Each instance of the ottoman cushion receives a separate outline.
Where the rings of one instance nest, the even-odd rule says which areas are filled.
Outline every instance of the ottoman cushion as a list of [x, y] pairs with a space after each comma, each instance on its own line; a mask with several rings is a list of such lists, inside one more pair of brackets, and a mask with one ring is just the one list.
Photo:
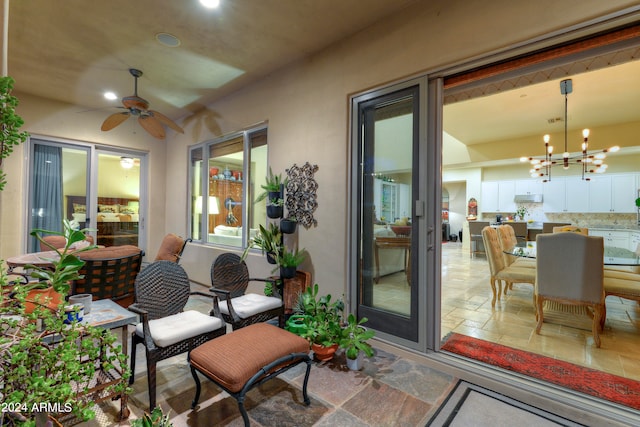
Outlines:
[[304, 338], [267, 323], [258, 323], [246, 327], [207, 342], [192, 350], [189, 357], [190, 362], [193, 367], [233, 393], [239, 392], [248, 381], [264, 366], [282, 357], [292, 353], [309, 353], [309, 344]]

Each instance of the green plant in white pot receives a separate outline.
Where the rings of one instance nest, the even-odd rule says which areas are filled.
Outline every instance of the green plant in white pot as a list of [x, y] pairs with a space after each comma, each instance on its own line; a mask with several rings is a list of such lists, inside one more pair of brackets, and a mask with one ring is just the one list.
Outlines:
[[348, 316], [346, 326], [342, 329], [341, 336], [339, 343], [340, 348], [344, 349], [348, 368], [359, 371], [362, 367], [364, 356], [373, 357], [374, 353], [373, 349], [367, 341], [375, 335], [374, 331], [370, 330], [363, 326], [368, 320], [365, 316], [358, 322], [353, 312]]

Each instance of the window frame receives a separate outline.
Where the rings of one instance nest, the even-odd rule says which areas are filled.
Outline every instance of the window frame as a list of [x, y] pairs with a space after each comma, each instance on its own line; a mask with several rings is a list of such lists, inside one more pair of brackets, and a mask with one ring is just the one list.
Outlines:
[[[248, 246], [250, 238], [249, 234], [251, 227], [242, 226], [241, 243], [239, 247], [222, 243], [209, 241], [208, 219], [209, 215], [207, 203], [202, 203], [202, 217], [197, 221], [195, 216], [201, 213], [194, 211], [196, 197], [209, 193], [209, 161], [215, 157], [210, 157], [215, 145], [225, 144], [232, 140], [242, 138], [242, 172], [246, 185], [243, 185], [241, 207], [242, 215], [241, 224], [248, 224], [255, 214], [253, 210], [253, 200], [255, 189], [255, 174], [251, 169], [253, 142], [253, 136], [264, 132], [266, 140], [264, 144], [267, 148], [265, 169], [268, 169], [268, 126], [267, 121], [259, 124], [190, 146], [188, 150], [188, 169], [187, 186], [188, 190], [187, 205], [187, 214], [188, 222], [187, 226], [189, 237], [200, 244], [216, 247], [232, 248], [236, 250], [243, 250]], [[265, 225], [267, 221], [266, 214], [264, 219], [260, 219], [259, 223]], [[194, 158], [201, 164], [196, 165]], [[200, 150], [201, 154], [194, 155]]]

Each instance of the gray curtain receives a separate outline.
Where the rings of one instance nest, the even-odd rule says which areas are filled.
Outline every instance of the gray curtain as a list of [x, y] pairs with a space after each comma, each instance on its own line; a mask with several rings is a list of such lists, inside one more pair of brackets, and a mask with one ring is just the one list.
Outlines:
[[[34, 159], [32, 167], [33, 184], [32, 199], [32, 227], [54, 231], [62, 231], [63, 207], [62, 168], [62, 148], [53, 146], [34, 144]], [[31, 238], [29, 252], [39, 251], [39, 244], [35, 238]]]

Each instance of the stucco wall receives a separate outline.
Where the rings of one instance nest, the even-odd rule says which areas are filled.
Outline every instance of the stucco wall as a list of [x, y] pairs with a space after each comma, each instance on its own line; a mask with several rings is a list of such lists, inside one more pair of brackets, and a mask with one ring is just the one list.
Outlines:
[[[26, 130], [36, 133], [121, 146], [130, 146], [150, 151], [150, 184], [151, 206], [149, 249], [157, 248], [162, 235], [169, 231], [186, 235], [187, 146], [267, 120], [269, 124], [269, 161], [274, 171], [281, 171], [295, 163], [300, 165], [307, 161], [320, 167], [315, 177], [319, 185], [318, 192], [317, 227], [299, 231], [299, 245], [306, 248], [312, 257], [302, 267], [312, 270], [315, 279], [325, 291], [339, 296], [346, 290], [347, 265], [348, 143], [348, 96], [393, 81], [491, 52], [634, 5], [636, 1], [564, 0], [541, 0], [536, 2], [445, 0], [419, 2], [396, 15], [303, 61], [294, 64], [214, 104], [195, 116], [183, 121], [185, 135], [170, 135], [166, 143], [153, 140], [143, 134], [131, 135], [120, 129], [111, 134], [98, 131], [104, 112], [78, 114], [77, 109], [24, 97], [19, 110], [27, 120]], [[15, 209], [14, 200], [20, 200], [23, 166], [20, 152], [16, 152], [8, 168], [10, 183], [2, 196], [2, 210], [0, 255], [5, 257], [19, 251], [16, 242], [24, 231], [21, 222], [22, 209]], [[189, 274], [206, 280], [214, 249], [194, 247], [184, 255]], [[248, 261], [253, 275], [264, 272], [267, 264], [262, 257], [253, 257]]]

